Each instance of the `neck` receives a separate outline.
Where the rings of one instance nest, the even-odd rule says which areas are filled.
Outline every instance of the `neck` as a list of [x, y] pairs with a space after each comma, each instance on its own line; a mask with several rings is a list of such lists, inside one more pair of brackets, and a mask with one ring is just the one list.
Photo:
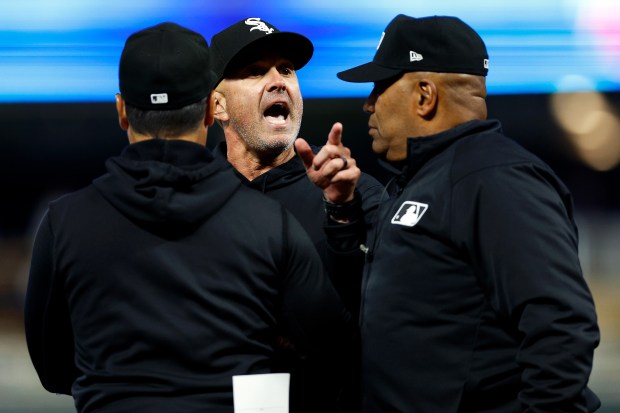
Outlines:
[[206, 146], [207, 140], [207, 135], [206, 130], [196, 132], [184, 135], [171, 137], [156, 137], [149, 135], [137, 133], [136, 131], [131, 128], [127, 130], [128, 139], [131, 144], [147, 140], [157, 139], [170, 140], [182, 140], [197, 143], [201, 145]]
[[295, 156], [294, 146], [292, 145], [287, 149], [282, 152], [276, 153], [277, 154], [253, 151], [248, 148], [239, 141], [226, 138], [227, 150], [227, 159], [232, 166], [247, 179], [251, 181], [261, 175], [278, 166], [287, 162]]

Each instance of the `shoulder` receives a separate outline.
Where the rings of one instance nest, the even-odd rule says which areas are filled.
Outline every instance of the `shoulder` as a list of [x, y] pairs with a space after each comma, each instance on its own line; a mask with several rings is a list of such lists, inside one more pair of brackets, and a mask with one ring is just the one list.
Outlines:
[[516, 166], [522, 166], [552, 172], [550, 167], [538, 157], [526, 149], [514, 140], [500, 133], [491, 132], [472, 135], [462, 139], [453, 146], [453, 158], [451, 166], [451, 176], [453, 183], [474, 173], [491, 173], [506, 168], [512, 168]]
[[381, 196], [384, 191], [384, 186], [376, 179], [372, 176], [365, 173], [362, 173], [356, 187], [362, 198], [362, 209], [367, 212], [377, 206], [380, 202]]
[[531, 211], [554, 205], [572, 214], [572, 196], [568, 188], [557, 174], [546, 163], [513, 140], [500, 134], [492, 134], [485, 136], [474, 136], [467, 140], [459, 143], [459, 147], [455, 151], [450, 176], [454, 201], [484, 201], [488, 205], [493, 205], [497, 213], [502, 208], [513, 210], [519, 209]]
[[359, 179], [358, 184], [358, 188], [362, 193], [367, 192], [381, 191], [383, 189], [383, 185], [373, 176], [366, 173], [362, 172]]
[[96, 200], [100, 202], [101, 198], [93, 185], [88, 185], [88, 186], [60, 195], [49, 202], [48, 207], [51, 211], [62, 211], [77, 210], [91, 205]]

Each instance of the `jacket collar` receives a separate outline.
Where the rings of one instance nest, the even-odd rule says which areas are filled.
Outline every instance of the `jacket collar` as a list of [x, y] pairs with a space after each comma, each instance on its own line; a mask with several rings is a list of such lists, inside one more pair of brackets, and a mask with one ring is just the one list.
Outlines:
[[453, 144], [465, 137], [486, 132], [494, 132], [501, 133], [501, 124], [496, 120], [472, 120], [437, 134], [415, 138], [408, 138], [407, 143], [407, 157], [404, 168], [401, 172], [406, 175], [407, 180], [411, 179], [428, 161], [444, 151]]
[[[244, 185], [267, 192], [289, 185], [293, 182], [306, 178], [306, 170], [299, 156], [296, 155], [288, 161], [273, 168], [250, 181], [240, 173], [235, 170], [236, 175], [240, 178]], [[214, 151], [216, 157], [226, 159], [227, 150], [226, 141], [220, 141]], [[319, 148], [312, 146], [313, 151], [317, 153]]]
[[499, 121], [495, 120], [473, 120], [437, 134], [421, 137], [407, 139], [407, 156], [404, 161], [394, 162], [389, 162], [384, 159], [379, 159], [379, 163], [395, 176], [386, 184], [386, 192], [392, 196], [401, 192], [406, 185], [421, 168], [430, 160], [444, 151], [456, 142], [468, 136], [485, 132], [494, 132], [501, 133], [501, 125]]

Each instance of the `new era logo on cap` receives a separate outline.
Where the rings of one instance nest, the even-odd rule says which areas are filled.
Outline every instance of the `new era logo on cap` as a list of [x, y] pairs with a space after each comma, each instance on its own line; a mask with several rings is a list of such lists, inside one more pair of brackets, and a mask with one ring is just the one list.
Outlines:
[[422, 55], [417, 53], [413, 51], [411, 51], [409, 52], [410, 56], [410, 62], [419, 61], [423, 60], [423, 56]]

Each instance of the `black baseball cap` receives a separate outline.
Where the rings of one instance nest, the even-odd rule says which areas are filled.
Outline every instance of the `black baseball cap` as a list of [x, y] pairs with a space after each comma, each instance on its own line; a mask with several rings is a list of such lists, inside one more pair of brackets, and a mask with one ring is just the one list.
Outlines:
[[488, 55], [484, 41], [472, 28], [457, 17], [447, 16], [434, 16], [415, 18], [400, 14], [390, 22], [383, 33], [373, 61], [338, 73], [337, 76], [342, 80], [350, 82], [374, 82], [384, 80], [405, 72], [423, 71], [468, 74], [486, 76], [488, 72]]
[[208, 69], [210, 65], [210, 56], [207, 42], [201, 34], [171, 22], [165, 22], [134, 33], [128, 37], [121, 55], [119, 67], [119, 83], [120, 93], [128, 104], [145, 110], [168, 110], [177, 109], [198, 102], [209, 95], [213, 87], [213, 78]]
[[242, 20], [215, 34], [211, 39], [212, 70], [215, 76], [216, 85], [222, 80], [231, 69], [242, 63], [248, 63], [258, 58], [267, 51], [274, 51], [291, 61], [295, 69], [298, 70], [305, 66], [312, 57], [314, 49], [312, 42], [303, 35], [292, 32], [281, 32], [273, 25], [256, 17], [251, 17]]

